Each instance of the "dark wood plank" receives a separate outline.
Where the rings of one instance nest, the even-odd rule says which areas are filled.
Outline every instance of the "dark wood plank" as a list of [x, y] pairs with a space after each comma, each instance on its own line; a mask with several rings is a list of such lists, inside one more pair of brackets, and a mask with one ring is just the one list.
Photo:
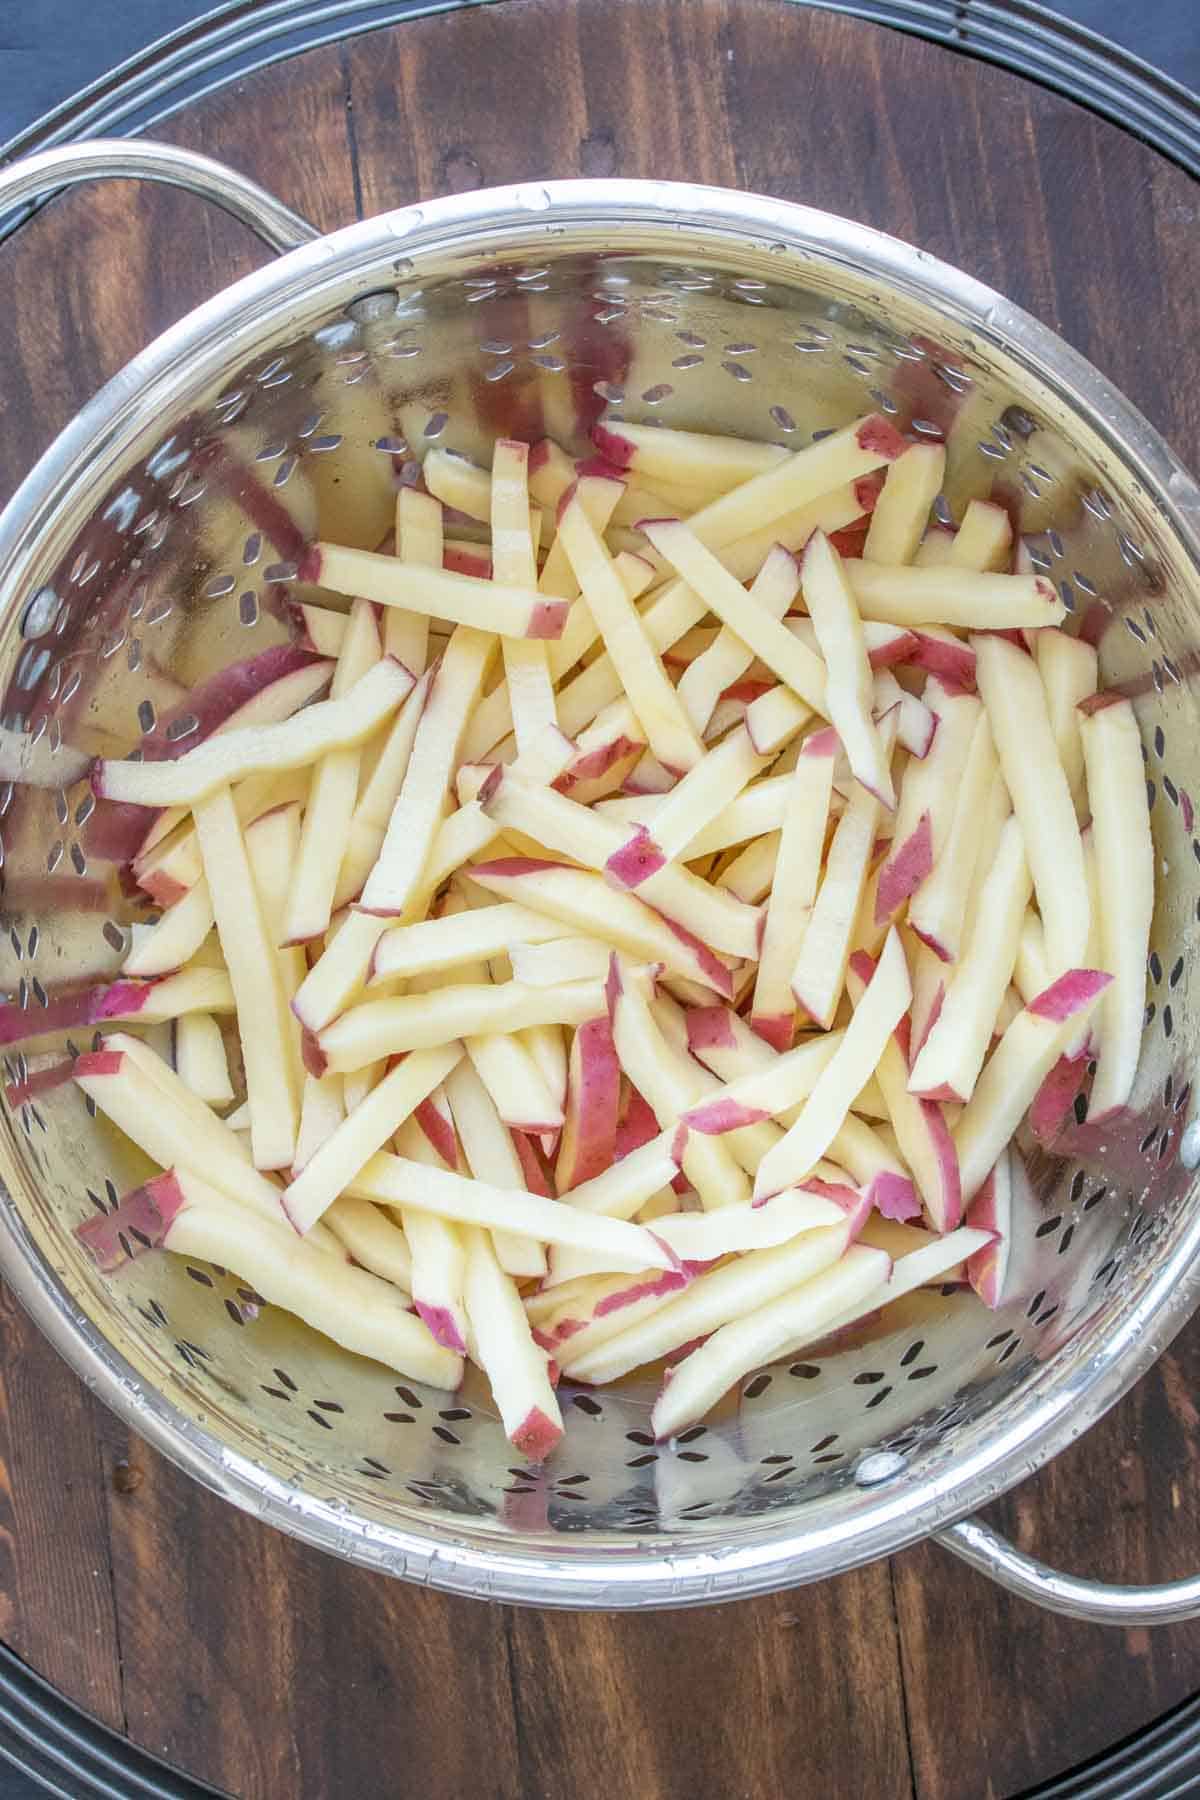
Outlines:
[[102, 1454], [96, 1428], [101, 1410], [41, 1336], [6, 1289], [0, 1288], [0, 1637], [20, 1657], [85, 1708], [119, 1730], [124, 1724], [118, 1631], [112, 1592], [105, 1495], [113, 1473]]
[[[202, 1493], [98, 1410], [18, 1314], [0, 1314], [6, 1368], [0, 1398], [0, 1631], [55, 1682], [145, 1744], [247, 1799], [346, 1793], [521, 1796], [643, 1791], [652, 1800], [695, 1794], [1005, 1795], [1101, 1748], [1200, 1685], [1200, 1626], [1123, 1637], [1053, 1620], [1008, 1600], [931, 1548], [796, 1594], [705, 1613], [613, 1618], [506, 1612], [388, 1583], [302, 1549]], [[907, 38], [774, 0], [505, 0], [505, 4], [407, 24], [248, 78], [182, 115], [165, 134], [241, 166], [325, 227], [430, 193], [549, 175], [674, 175], [750, 187], [830, 208], [911, 238], [999, 286], [1066, 333], [1116, 379], [1194, 462], [1200, 462], [1194, 238], [1200, 201], [1192, 181], [1113, 127], [1014, 78]], [[4, 492], [96, 384], [172, 318], [263, 258], [249, 235], [182, 196], [116, 185], [64, 198], [0, 255], [0, 287], [13, 334], [3, 382], [0, 487]], [[1072, 1566], [1146, 1581], [1182, 1571], [1199, 1523], [1195, 1413], [1200, 1334], [1193, 1329], [1117, 1414], [994, 1514], [1025, 1545]]]

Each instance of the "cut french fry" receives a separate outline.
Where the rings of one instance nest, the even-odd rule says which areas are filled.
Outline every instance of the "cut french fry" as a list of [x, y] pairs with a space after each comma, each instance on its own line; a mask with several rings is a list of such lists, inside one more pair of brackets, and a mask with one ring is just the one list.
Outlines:
[[333, 1236], [360, 1266], [392, 1284], [410, 1296], [412, 1284], [412, 1257], [404, 1234], [380, 1209], [369, 1202], [341, 1197], [328, 1210], [323, 1221]]
[[320, 701], [279, 723], [250, 726], [212, 736], [174, 761], [147, 762], [107, 761], [94, 764], [92, 782], [97, 797], [149, 806], [191, 805], [251, 773], [286, 771], [305, 764], [335, 748], [359, 744], [379, 727], [411, 690], [414, 678], [399, 664], [387, 658], [371, 669], [350, 693], [337, 700]]
[[297, 1232], [304, 1233], [328, 1209], [356, 1172], [390, 1139], [399, 1126], [456, 1065], [462, 1054], [462, 1045], [452, 1041], [434, 1049], [414, 1052], [391, 1071], [358, 1105], [352, 1108], [306, 1163], [284, 1192], [283, 1208]]
[[555, 1354], [566, 1377], [593, 1384], [615, 1380], [647, 1362], [655, 1362], [738, 1318], [751, 1315], [838, 1262], [849, 1245], [851, 1225], [845, 1222], [808, 1232], [776, 1248], [751, 1253], [700, 1276], [686, 1288], [650, 1296], [651, 1304], [641, 1306], [639, 1317], [613, 1304], [569, 1333], [558, 1332]]
[[646, 479], [706, 485], [720, 493], [785, 461], [789, 453], [780, 447], [736, 438], [632, 424], [620, 419], [605, 419], [593, 428], [592, 439], [605, 458], [616, 467], [634, 469]]
[[201, 876], [192, 887], [165, 912], [159, 920], [131, 949], [123, 965], [124, 975], [134, 977], [154, 977], [179, 968], [199, 950], [213, 926], [214, 915], [206, 881]]
[[381, 1362], [406, 1377], [446, 1389], [455, 1389], [461, 1381], [462, 1359], [436, 1344], [424, 1324], [406, 1310], [405, 1297], [373, 1274], [322, 1254], [299, 1240], [286, 1224], [276, 1224], [236, 1208], [215, 1206], [185, 1207], [172, 1227], [170, 1247], [183, 1255], [229, 1266], [269, 1302], [277, 1304], [348, 1349]]
[[944, 961], [953, 963], [960, 955], [967, 922], [967, 902], [973, 876], [984, 849], [989, 816], [989, 801], [997, 771], [997, 761], [988, 716], [984, 715], [977, 720], [955, 799], [950, 828], [930, 874], [914, 893], [908, 907], [908, 927]]
[[661, 866], [661, 860], [678, 860], [697, 837], [765, 767], [768, 759], [758, 754], [743, 726], [734, 730], [677, 783], [653, 810], [653, 835], [648, 836], [644, 827], [637, 827], [627, 843], [606, 862], [607, 875], [622, 886], [634, 888]]
[[1078, 817], [1082, 820], [1086, 817], [1087, 796], [1085, 787], [1080, 704], [1095, 695], [1098, 678], [1098, 656], [1095, 648], [1083, 640], [1055, 628], [1037, 633], [1035, 651], [1038, 669], [1045, 690], [1048, 716], [1058, 754]]
[[513, 901], [497, 905], [387, 929], [375, 948], [371, 982], [406, 978], [419, 973], [447, 970], [464, 963], [486, 959], [517, 945], [540, 945], [566, 934], [566, 926]]
[[[491, 484], [491, 515], [493, 580], [499, 587], [532, 590], [537, 588], [536, 549], [530, 532], [527, 445], [499, 439], [494, 448]], [[555, 701], [546, 641], [508, 636], [503, 639], [502, 653], [510, 706], [519, 749], [524, 749], [542, 727], [556, 725]]]
[[1089, 1108], [1090, 1119], [1104, 1118], [1129, 1102], [1137, 1070], [1142, 1034], [1147, 960], [1154, 905], [1154, 859], [1139, 730], [1129, 701], [1117, 700], [1090, 712], [1081, 722], [1099, 894], [1099, 941], [1101, 964], [1114, 978], [1100, 1003], [1098, 1065]]
[[[744, 675], [753, 662], [753, 653], [729, 627], [723, 625], [711, 645], [689, 664], [679, 682], [679, 697], [694, 728], [702, 734], [708, 726], [721, 695]], [[751, 599], [773, 618], [781, 621], [795, 597], [799, 584], [799, 571], [794, 557], [780, 545], [775, 545], [768, 554], [752, 584]]]
[[773, 1357], [782, 1345], [802, 1334], [808, 1340], [818, 1336], [834, 1321], [884, 1285], [892, 1267], [887, 1253], [860, 1245], [849, 1248], [835, 1265], [756, 1312], [718, 1329], [704, 1344], [671, 1369], [651, 1415], [655, 1438], [668, 1438], [704, 1414], [740, 1378]]
[[190, 1092], [178, 1076], [147, 1049], [120, 1033], [107, 1037], [103, 1049], [77, 1059], [74, 1078], [107, 1117], [161, 1167], [170, 1168], [184, 1145], [191, 1160], [203, 1163], [205, 1179], [231, 1199], [284, 1224], [280, 1190], [254, 1168], [235, 1133]]
[[175, 1028], [175, 1065], [180, 1079], [198, 1098], [213, 1106], [221, 1106], [233, 1101], [235, 1094], [229, 1075], [225, 1048], [219, 1024], [212, 1014], [198, 1012], [180, 1017]]
[[643, 528], [649, 541], [731, 632], [806, 704], [826, 717], [826, 680], [824, 664], [763, 607], [759, 606], [695, 533], [694, 523], [668, 519], [646, 521]]
[[[454, 1071], [443, 1094], [451, 1116], [449, 1122], [457, 1134], [471, 1174], [478, 1180], [500, 1188], [525, 1187], [523, 1171], [512, 1134], [501, 1119], [494, 1101], [473, 1064], [465, 1058]], [[492, 1236], [501, 1265], [508, 1274], [523, 1277], [545, 1275], [546, 1259], [541, 1245], [532, 1237], [517, 1230], [496, 1229]], [[442, 1156], [452, 1171], [456, 1165], [450, 1156]]]
[[[445, 551], [442, 508], [432, 493], [422, 493], [410, 486], [401, 486], [396, 495], [395, 524], [396, 554], [403, 563], [425, 568], [442, 569]], [[390, 606], [382, 621], [385, 653], [395, 658], [415, 676], [420, 676], [426, 668], [429, 644], [429, 618], [421, 613]]]
[[[826, 1029], [831, 1028], [842, 994], [852, 938], [874, 846], [881, 807], [878, 798], [862, 785], [856, 783], [831, 841], [824, 874], [802, 940], [800, 953], [791, 976], [792, 990], [801, 1007]], [[896, 721], [894, 712], [885, 723], [885, 741], [890, 741]]]
[[816, 897], [831, 797], [836, 742], [833, 733], [821, 732], [808, 739], [792, 775], [771, 893], [768, 902], [752, 1009], [753, 1028], [779, 1051], [789, 1049], [794, 1034], [795, 1002], [790, 981], [798, 961]]
[[288, 1168], [293, 1162], [299, 1118], [298, 1083], [289, 1040], [289, 1018], [277, 960], [266, 926], [229, 789], [221, 789], [196, 804], [194, 817], [218, 931], [237, 1006], [251, 1117], [251, 1136], [255, 1166], [261, 1169]]
[[900, 565], [912, 562], [926, 527], [934, 501], [941, 490], [946, 464], [945, 448], [942, 444], [920, 443], [910, 446], [890, 465], [872, 514], [862, 554], [865, 559], [880, 564]]
[[[344, 1078], [337, 1074], [318, 1077], [306, 1074], [302, 1091], [300, 1120], [292, 1174], [298, 1174], [345, 1117]], [[232, 1124], [233, 1114], [225, 1122]], [[246, 1124], [250, 1118], [246, 1108]]]
[[[733, 1036], [732, 1021], [737, 1017], [715, 1007], [711, 1013], [720, 1013], [722, 1025], [728, 1025], [732, 1044], [724, 1057], [712, 1038], [702, 1044], [697, 1034], [690, 1037], [693, 1053], [713, 1072], [727, 1071], [726, 1084], [715, 1097], [706, 1097], [683, 1112], [682, 1120], [691, 1131], [720, 1135], [766, 1119], [784, 1116], [808, 1099], [823, 1073], [843, 1043], [845, 1031], [830, 1031], [777, 1055], [763, 1042], [764, 1062], [749, 1066], [753, 1054]], [[689, 1015], [689, 1030], [697, 1015]]]
[[693, 766], [702, 754], [702, 747], [646, 631], [644, 621], [630, 600], [600, 536], [591, 523], [579, 494], [584, 482], [564, 507], [557, 531], [582, 589], [585, 602], [604, 639], [605, 647], [655, 754], [667, 765], [683, 771]]
[[430, 569], [404, 563], [392, 556], [318, 543], [309, 548], [300, 564], [299, 579], [333, 590], [486, 631], [522, 638], [547, 639], [560, 637], [569, 611], [566, 603], [539, 595], [535, 588], [503, 587], [496, 582], [444, 569]]
[[[281, 925], [282, 942], [299, 945], [323, 934], [328, 926], [358, 789], [361, 752], [358, 746], [336, 748], [322, 756], [314, 769], [295, 863], [285, 900]], [[382, 649], [373, 608], [367, 600], [355, 600], [330, 690], [334, 703], [348, 695], [379, 660]]]
[[878, 1066], [884, 1050], [911, 1000], [911, 984], [899, 934], [891, 930], [879, 961], [835, 1053], [819, 1077], [797, 1120], [759, 1169], [754, 1190], [757, 1201], [803, 1179], [827, 1151], [864, 1083]]
[[518, 1030], [544, 1023], [577, 1024], [603, 1009], [603, 989], [598, 982], [582, 982], [554, 991], [524, 988], [514, 981], [498, 985], [465, 983], [430, 994], [417, 993], [361, 1003], [339, 1017], [319, 1035], [315, 1057], [329, 1069], [344, 1071], [360, 1068], [377, 1057], [430, 1048], [450, 1040]]
[[465, 725], [492, 654], [495, 639], [460, 625], [453, 635], [435, 675], [417, 729], [401, 790], [392, 812], [380, 857], [363, 890], [361, 911], [386, 916], [398, 915], [416, 890], [441, 814]]
[[[529, 833], [541, 843], [599, 871], [627, 842], [618, 826], [566, 797], [498, 769], [480, 799], [484, 809], [499, 826]], [[644, 875], [638, 889], [641, 898], [719, 953], [755, 958], [758, 946], [758, 914], [729, 895], [719, 893], [678, 865], [665, 863]]]
[[371, 1160], [350, 1185], [351, 1193], [382, 1203], [427, 1211], [463, 1224], [473, 1224], [495, 1231], [522, 1231], [538, 1242], [570, 1244], [609, 1258], [613, 1272], [674, 1268], [673, 1255], [645, 1228], [598, 1213], [592, 1213], [519, 1189], [503, 1189], [381, 1152]]
[[862, 618], [899, 625], [917, 626], [942, 625], [978, 630], [991, 630], [1059, 625], [1067, 611], [1050, 582], [1041, 577], [989, 573], [951, 567], [892, 567], [852, 559], [847, 566], [848, 579]]
[[507, 1126], [531, 1135], [553, 1134], [562, 1128], [564, 1117], [559, 1099], [549, 1086], [530, 1050], [517, 1032], [474, 1035], [468, 1038], [466, 1047], [473, 1066], [489, 1093], [500, 1117]]
[[980, 693], [988, 712], [1000, 764], [1023, 835], [1038, 906], [1045, 927], [1047, 956], [1054, 978], [1082, 964], [1088, 941], [1091, 910], [1080, 834], [1067, 778], [1058, 756], [1043, 686], [1034, 660], [1007, 640], [988, 633], [973, 639]]
[[[804, 594], [826, 670], [824, 709], [836, 730], [847, 755], [852, 773], [890, 812], [896, 804], [890, 769], [891, 744], [886, 744], [873, 718], [874, 684], [861, 623], [840, 556], [824, 533], [816, 532], [806, 547], [801, 565]], [[906, 459], [893, 465], [893, 473]]]
[[596, 873], [565, 864], [524, 857], [515, 857], [473, 866], [470, 879], [494, 894], [516, 901], [647, 962], [660, 962], [665, 969], [698, 982], [730, 998], [732, 985], [729, 966], [701, 943], [644, 902], [645, 885], [641, 897], [615, 891]]
[[1048, 989], [1015, 1017], [988, 1060], [954, 1132], [964, 1200], [971, 1201], [1007, 1144], [1031, 1101], [1068, 1041], [1097, 1003], [1113, 978], [1099, 971], [1078, 969], [1059, 976]]
[[491, 1243], [483, 1231], [470, 1231], [466, 1256], [465, 1301], [473, 1341], [482, 1367], [487, 1375], [507, 1434], [516, 1449], [534, 1461], [544, 1460], [563, 1435], [561, 1412], [548, 1375], [546, 1354], [534, 1343], [517, 1288], [498, 1262]]
[[[596, 938], [564, 935], [552, 941], [513, 943], [509, 947], [514, 979], [528, 986], [552, 987], [559, 983], [583, 980], [603, 980], [607, 974], [610, 952], [609, 945]], [[565, 933], [571, 928], [560, 922], [546, 921], [552, 928]]]
[[1020, 937], [1031, 888], [1024, 845], [1017, 820], [1010, 818], [1004, 827], [996, 856], [983, 883], [966, 952], [957, 966], [934, 1019], [916, 1054], [909, 1083], [910, 1091], [928, 1098], [965, 1103], [972, 1095], [1017, 958]]

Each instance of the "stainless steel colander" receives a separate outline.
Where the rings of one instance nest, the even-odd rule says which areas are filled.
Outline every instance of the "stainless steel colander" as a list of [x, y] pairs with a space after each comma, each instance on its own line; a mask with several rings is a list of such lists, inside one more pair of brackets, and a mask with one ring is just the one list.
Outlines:
[[225, 1272], [154, 1254], [105, 1279], [75, 1243], [73, 1227], [145, 1175], [145, 1165], [72, 1086], [61, 1039], [8, 1051], [0, 1123], [0, 1268], [31, 1314], [82, 1377], [130, 1425], [206, 1485], [273, 1524], [357, 1562], [456, 1591], [547, 1605], [673, 1605], [747, 1595], [827, 1576], [931, 1534], [1017, 1591], [1083, 1617], [1147, 1622], [1200, 1612], [1200, 1580], [1126, 1591], [1052, 1573], [963, 1516], [1035, 1470], [1100, 1416], [1158, 1356], [1200, 1298], [1200, 1128], [1189, 1125], [1200, 1012], [1192, 1006], [1200, 885], [1191, 793], [1199, 794], [1200, 490], [1145, 421], [1062, 341], [990, 290], [914, 249], [852, 223], [769, 199], [662, 182], [568, 182], [456, 196], [373, 219], [325, 237], [219, 164], [172, 148], [121, 142], [50, 151], [0, 175], [0, 211], [82, 178], [139, 174], [207, 193], [288, 255], [198, 309], [128, 365], [53, 444], [0, 517], [0, 756], [3, 857], [0, 981], [36, 1025], [63, 985], [116, 970], [138, 907], [121, 885], [120, 819], [92, 810], [82, 753], [195, 730], [187, 695], [228, 664], [287, 639], [285, 584], [312, 532], [373, 545], [389, 524], [395, 485], [422, 437], [478, 457], [498, 433], [556, 436], [575, 448], [598, 411], [802, 446], [816, 432], [875, 406], [950, 443], [946, 506], [999, 493], [1101, 659], [1105, 680], [1133, 696], [1143, 732], [1160, 879], [1142, 1058], [1131, 1114], [1109, 1129], [1072, 1128], [1060, 1158], [1026, 1147], [1029, 1225], [1015, 1251], [1014, 1299], [994, 1313], [966, 1293], [918, 1294], [898, 1303], [864, 1339], [753, 1375], [732, 1407], [667, 1447], [651, 1441], [648, 1388], [564, 1391], [565, 1442], [548, 1468], [521, 1466], [480, 1383], [453, 1397], [408, 1386], [276, 1313]]

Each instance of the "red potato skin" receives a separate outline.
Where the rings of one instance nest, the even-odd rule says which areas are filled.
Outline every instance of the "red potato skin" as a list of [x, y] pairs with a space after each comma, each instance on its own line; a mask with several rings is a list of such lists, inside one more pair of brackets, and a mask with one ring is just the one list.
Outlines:
[[431, 1146], [450, 1170], [458, 1170], [458, 1140], [453, 1126], [430, 1097], [425, 1097], [414, 1110], [414, 1118]]
[[933, 865], [932, 827], [930, 815], [927, 810], [905, 843], [895, 848], [882, 869], [876, 891], [875, 924], [881, 926], [911, 896], [931, 872]]
[[896, 460], [908, 446], [906, 440], [891, 422], [881, 414], [874, 414], [864, 419], [857, 430], [856, 438], [860, 448], [869, 453], [882, 455], [890, 461]]
[[827, 726], [814, 733], [804, 741], [801, 752], [803, 756], [835, 758], [840, 750], [840, 739], [835, 727]]
[[566, 1192], [603, 1172], [613, 1164], [620, 1095], [620, 1069], [613, 1043], [611, 1025], [607, 1016], [588, 1020], [577, 1027], [571, 1048], [566, 1115], [555, 1173], [559, 1192]]
[[156, 1248], [164, 1242], [172, 1222], [185, 1203], [185, 1195], [173, 1170], [169, 1170], [123, 1196], [112, 1212], [83, 1221], [74, 1233], [89, 1251], [102, 1272], [110, 1273], [146, 1249]]
[[159, 976], [146, 981], [125, 980], [60, 993], [51, 997], [48, 1006], [23, 1008], [12, 1003], [0, 1004], [0, 1045], [8, 1045], [60, 1031], [95, 1025], [118, 1018], [134, 1015], [143, 1008], [150, 993], [167, 976]]
[[733, 974], [720, 958], [684, 927], [664, 914], [657, 914], [677, 940], [686, 946], [694, 955], [704, 981], [730, 1000], [733, 994]]
[[467, 1346], [463, 1339], [453, 1315], [447, 1307], [431, 1306], [414, 1299], [414, 1309], [439, 1345], [463, 1355], [467, 1354]]
[[883, 1218], [902, 1221], [918, 1218], [923, 1210], [914, 1185], [910, 1179], [890, 1171], [885, 1171], [875, 1177], [869, 1185], [867, 1192], [874, 1208]]
[[689, 1050], [694, 1056], [706, 1049], [731, 1049], [736, 1047], [737, 1040], [727, 1010], [719, 1004], [707, 1007], [689, 1009], [687, 1016]]
[[[867, 518], [874, 511], [885, 481], [885, 471], [877, 470], [868, 475], [857, 478], [854, 483], [855, 498]], [[857, 530], [862, 526], [862, 521], [858, 521], [846, 529]]]
[[659, 1135], [659, 1128], [655, 1114], [639, 1091], [631, 1088], [627, 1107], [617, 1126], [614, 1144], [614, 1161], [618, 1162]]
[[1041, 1085], [1031, 1105], [1028, 1116], [1030, 1128], [1036, 1140], [1044, 1147], [1050, 1147], [1072, 1117], [1076, 1098], [1086, 1088], [1087, 1066], [1085, 1060], [1071, 1060], [1064, 1056], [1060, 1058]]
[[553, 1421], [539, 1408], [533, 1407], [511, 1434], [511, 1441], [515, 1449], [535, 1463], [544, 1461], [554, 1449], [563, 1435], [562, 1428]]
[[4, 1090], [6, 1102], [13, 1110], [69, 1082], [75, 1074], [75, 1059], [69, 1058], [29, 1075], [24, 1081], [7, 1085]]
[[970, 693], [976, 691], [976, 661], [974, 652], [968, 644], [953, 644], [915, 628], [912, 633], [913, 643], [907, 654], [900, 660], [937, 677], [950, 694]]
[[998, 1307], [1002, 1297], [1011, 1243], [1011, 1218], [1007, 1208], [1001, 1209], [994, 1169], [989, 1174], [968, 1207], [965, 1222], [969, 1227], [991, 1231], [994, 1235], [993, 1242], [976, 1251], [965, 1263], [968, 1281], [985, 1305], [993, 1309]]
[[[765, 1110], [745, 1105], [735, 1100], [718, 1097], [691, 1110], [684, 1117], [684, 1122], [680, 1128], [685, 1143], [687, 1129], [693, 1129], [704, 1135], [720, 1135], [730, 1131], [759, 1123], [771, 1117]], [[677, 1136], [673, 1152], [682, 1156], [683, 1145]]]
[[537, 603], [531, 611], [526, 636], [535, 640], [558, 640], [562, 635], [569, 611], [569, 603], [559, 600], [545, 600]]
[[492, 560], [481, 550], [477, 554], [456, 546], [448, 546], [443, 553], [443, 568], [451, 572], [458, 573], [481, 579], [492, 579]]
[[624, 845], [609, 858], [605, 866], [606, 874], [616, 886], [629, 890], [635, 888], [665, 866], [667, 859], [644, 826], [638, 826]]
[[795, 1026], [795, 1011], [788, 1012], [772, 1015], [761, 1014], [757, 1015], [752, 1014], [749, 1019], [750, 1028], [774, 1049], [781, 1054], [792, 1048]]
[[591, 439], [603, 459], [615, 469], [630, 469], [634, 464], [636, 452], [633, 444], [605, 422], [597, 422], [592, 428]]
[[1064, 1022], [1072, 1017], [1110, 984], [1113, 977], [1106, 973], [1098, 970], [1077, 969], [1068, 971], [1049, 986], [1030, 1003], [1027, 1009], [1032, 1015], [1054, 1022]]
[[[689, 1284], [690, 1275], [682, 1268], [674, 1270], [657, 1271], [643, 1279], [635, 1280], [629, 1287], [605, 1296], [596, 1303], [593, 1318], [601, 1318], [632, 1305], [645, 1298], [664, 1296], [678, 1291]], [[563, 1338], [560, 1330], [559, 1341]]]
[[327, 1058], [320, 1045], [317, 1035], [306, 1026], [302, 1026], [301, 1037], [301, 1057], [305, 1071], [318, 1079], [327, 1072]]
[[547, 1198], [556, 1198], [556, 1192], [540, 1160], [533, 1139], [522, 1130], [510, 1127], [510, 1135], [520, 1163], [527, 1190]]

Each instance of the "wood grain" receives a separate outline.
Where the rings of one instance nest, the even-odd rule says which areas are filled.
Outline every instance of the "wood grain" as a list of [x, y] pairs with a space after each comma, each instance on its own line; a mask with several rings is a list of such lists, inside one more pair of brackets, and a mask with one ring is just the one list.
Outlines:
[[[538, 1614], [450, 1599], [354, 1571], [270, 1532], [187, 1481], [96, 1406], [10, 1304], [0, 1311], [0, 1633], [60, 1687], [147, 1746], [247, 1800], [420, 1793], [427, 1800], [717, 1796], [950, 1800], [1009, 1795], [1103, 1748], [1200, 1686], [1200, 1625], [1121, 1635], [1074, 1624], [1020, 1606], [930, 1547], [808, 1590], [700, 1613], [610, 1617]], [[226, 158], [325, 227], [424, 195], [549, 175], [671, 175], [748, 187], [837, 211], [911, 239], [993, 283], [1062, 331], [1121, 385], [1193, 464], [1200, 465], [1200, 308], [1193, 274], [1199, 194], [1191, 180], [1121, 131], [1016, 78], [894, 33], [773, 0], [509, 0], [450, 16], [414, 21], [249, 77], [185, 112], [162, 135]], [[6, 491], [95, 386], [167, 322], [264, 258], [248, 234], [183, 196], [116, 184], [61, 199], [0, 253], [0, 293], [11, 334], [0, 393], [0, 490]], [[1022, 1545], [1079, 1570], [1145, 1582], [1185, 1572], [1200, 1541], [1199, 1331], [1192, 1329], [1108, 1421], [990, 1515]]]

